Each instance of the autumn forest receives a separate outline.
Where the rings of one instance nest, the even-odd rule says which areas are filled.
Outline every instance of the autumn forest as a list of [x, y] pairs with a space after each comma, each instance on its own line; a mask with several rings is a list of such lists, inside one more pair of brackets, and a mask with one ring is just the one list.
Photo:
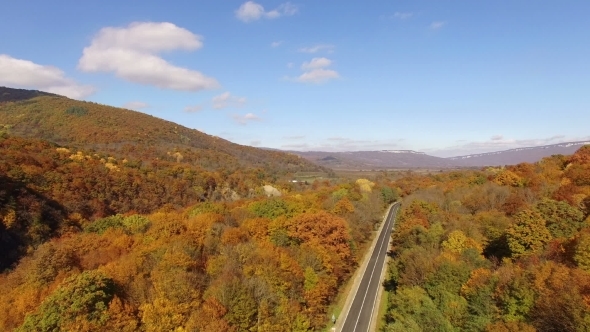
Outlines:
[[[243, 146], [144, 114], [34, 91], [0, 88], [0, 331], [328, 331], [331, 314], [339, 311], [353, 276], [368, 249], [387, 207], [396, 200], [402, 203], [391, 239], [379, 331], [590, 331], [590, 146], [583, 147], [572, 156], [554, 155], [536, 163], [474, 169], [423, 172], [401, 171], [377, 171], [363, 177], [339, 174], [290, 153]], [[294, 181], [299, 175], [316, 173], [314, 181]]]

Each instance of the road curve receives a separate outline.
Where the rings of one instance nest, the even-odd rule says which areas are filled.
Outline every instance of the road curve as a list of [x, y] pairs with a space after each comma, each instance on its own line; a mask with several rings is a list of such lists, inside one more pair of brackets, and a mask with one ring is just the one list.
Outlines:
[[400, 203], [395, 203], [390, 209], [387, 217], [375, 245], [349, 310], [340, 331], [345, 332], [367, 332], [370, 328], [379, 304], [377, 298], [378, 291], [381, 286], [380, 282], [382, 272], [390, 242], [390, 235], [395, 222], [395, 217], [400, 206]]

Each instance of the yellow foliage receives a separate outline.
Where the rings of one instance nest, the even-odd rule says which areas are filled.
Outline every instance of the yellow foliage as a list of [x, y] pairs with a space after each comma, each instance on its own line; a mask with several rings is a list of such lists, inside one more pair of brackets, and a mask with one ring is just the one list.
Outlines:
[[333, 213], [341, 215], [352, 213], [354, 213], [355, 210], [353, 205], [348, 198], [345, 197], [337, 202], [334, 207], [332, 211]]
[[56, 152], [61, 153], [70, 153], [70, 150], [66, 148], [60, 147], [61, 148], [56, 148]]
[[188, 230], [193, 238], [199, 243], [204, 243], [206, 237], [209, 233], [213, 224], [218, 223], [223, 221], [223, 216], [219, 214], [215, 213], [203, 213], [195, 216], [185, 221]]
[[463, 250], [471, 248], [476, 249], [480, 254], [482, 251], [482, 246], [473, 239], [468, 237], [460, 230], [457, 230], [450, 233], [447, 240], [443, 241], [442, 246], [445, 249], [453, 253], [460, 254]]
[[486, 285], [492, 274], [490, 270], [483, 268], [472, 270], [470, 278], [461, 288], [461, 295], [466, 296], [470, 295], [477, 292], [482, 286]]
[[183, 156], [180, 152], [176, 152], [172, 153], [173, 152], [167, 152], [167, 155], [176, 158], [177, 163], [182, 161], [184, 157]]
[[513, 172], [509, 170], [503, 170], [496, 175], [493, 181], [497, 184], [499, 185], [517, 187], [521, 187], [523, 183], [522, 179], [517, 175]]
[[120, 169], [115, 165], [109, 162], [106, 162], [104, 166], [110, 170], [113, 171], [120, 171]]
[[359, 187], [362, 193], [363, 192], [370, 193], [375, 185], [376, 184], [366, 179], [358, 179], [356, 182], [356, 183]]
[[268, 234], [268, 225], [270, 221], [269, 219], [261, 218], [257, 218], [253, 219], [248, 219], [244, 220], [241, 226], [247, 230], [249, 236], [257, 239], [261, 239], [265, 238]]
[[457, 256], [453, 253], [448, 251], [442, 251], [436, 258], [437, 263], [441, 263], [445, 261], [454, 262], [458, 261], [457, 260]]
[[588, 197], [588, 195], [581, 193], [580, 194], [576, 194], [572, 195], [572, 199], [574, 204], [574, 206], [581, 206], [582, 201], [587, 197]]
[[16, 213], [13, 209], [9, 209], [1, 218], [2, 222], [6, 228], [6, 229], [10, 229], [12, 227], [16, 220]]
[[166, 299], [160, 298], [156, 298], [153, 303], [144, 304], [139, 308], [142, 313], [142, 317], [141, 320], [146, 331], [149, 332], [174, 331], [178, 331], [178, 328], [183, 328], [184, 323], [189, 310], [189, 304], [175, 304]]
[[73, 154], [68, 158], [75, 161], [82, 161], [86, 158], [85, 157], [82, 152], [77, 152], [77, 154]]
[[568, 177], [563, 177], [560, 182], [561, 187], [562, 186], [566, 186], [571, 184], [572, 183], [571, 179], [567, 178]]
[[212, 275], [212, 276], [217, 274], [221, 271], [222, 271], [225, 266], [227, 262], [227, 257], [222, 255], [220, 256], [216, 256], [212, 258], [207, 261], [206, 268], [207, 274]]
[[119, 297], [115, 296], [109, 305], [108, 312], [109, 318], [104, 329], [106, 331], [113, 331], [130, 332], [137, 331], [139, 322], [134, 314], [134, 308], [130, 305], [122, 301]]

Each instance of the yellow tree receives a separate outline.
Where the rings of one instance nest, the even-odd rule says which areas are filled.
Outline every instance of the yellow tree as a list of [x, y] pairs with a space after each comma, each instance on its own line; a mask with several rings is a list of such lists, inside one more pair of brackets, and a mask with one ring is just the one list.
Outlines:
[[540, 252], [544, 247], [552, 238], [551, 234], [545, 225], [545, 221], [538, 212], [531, 210], [524, 210], [514, 216], [515, 223], [508, 228], [506, 232], [508, 245], [513, 257], [515, 258], [534, 253]]

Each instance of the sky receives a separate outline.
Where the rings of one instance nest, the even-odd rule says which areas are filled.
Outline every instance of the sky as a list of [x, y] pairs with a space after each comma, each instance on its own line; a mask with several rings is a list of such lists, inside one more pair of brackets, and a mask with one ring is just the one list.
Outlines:
[[0, 86], [44, 90], [77, 99], [136, 110], [245, 145], [298, 151], [413, 150], [444, 157], [590, 139], [590, 1], [502, 0], [382, 0], [206, 1], [110, 1], [29, 0], [4, 2], [0, 11]]

